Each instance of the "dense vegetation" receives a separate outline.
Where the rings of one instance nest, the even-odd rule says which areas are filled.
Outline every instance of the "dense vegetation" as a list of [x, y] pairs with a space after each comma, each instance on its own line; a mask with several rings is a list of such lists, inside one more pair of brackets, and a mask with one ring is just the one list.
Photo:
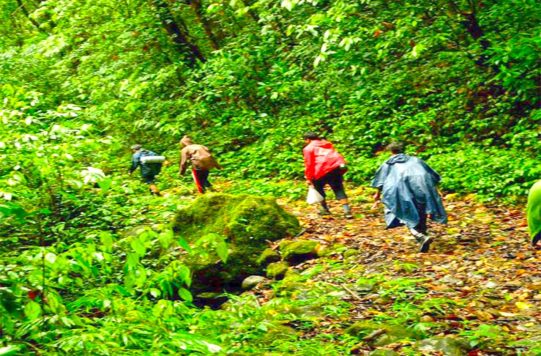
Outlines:
[[[165, 252], [191, 248], [174, 235], [169, 224], [178, 208], [186, 204], [191, 191], [186, 180], [178, 181], [176, 163], [164, 168], [160, 185], [171, 193], [163, 199], [146, 196], [145, 186], [126, 176], [129, 145], [138, 142], [177, 161], [179, 139], [186, 133], [212, 148], [225, 168], [221, 176], [238, 181], [226, 190], [298, 198], [305, 190], [300, 186], [276, 181], [302, 178], [301, 137], [306, 130], [319, 131], [333, 141], [348, 159], [350, 180], [364, 185], [384, 158], [380, 149], [391, 140], [401, 139], [442, 174], [444, 191], [477, 194], [485, 200], [523, 197], [528, 187], [541, 176], [540, 153], [539, 66], [541, 9], [535, 0], [440, 0], [436, 1], [334, 0], [122, 0], [3, 0], [0, 5], [0, 233], [2, 242], [0, 272], [0, 354], [23, 352], [75, 352], [95, 354], [115, 354], [145, 350], [152, 352], [216, 352], [299, 351], [282, 344], [282, 350], [261, 335], [284, 322], [309, 323], [286, 312], [281, 318], [272, 309], [289, 308], [283, 298], [263, 310], [252, 308], [258, 301], [244, 300], [218, 312], [191, 308], [190, 271], [180, 263], [164, 258]], [[348, 308], [335, 296], [322, 293], [330, 287], [318, 285], [306, 298], [320, 305], [336, 304], [330, 314], [343, 315]], [[317, 350], [328, 340], [324, 338], [304, 341], [303, 348]], [[344, 339], [338, 352], [348, 350], [357, 340]]]

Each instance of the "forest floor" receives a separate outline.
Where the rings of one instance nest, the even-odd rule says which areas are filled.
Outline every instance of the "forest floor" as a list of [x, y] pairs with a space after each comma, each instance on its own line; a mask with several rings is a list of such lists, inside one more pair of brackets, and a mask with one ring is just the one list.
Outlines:
[[[348, 315], [324, 315], [303, 332], [304, 339], [323, 334], [350, 334], [361, 340], [350, 352], [361, 354], [408, 354], [449, 355], [453, 354], [484, 355], [518, 354], [541, 355], [541, 250], [530, 247], [523, 210], [497, 205], [482, 205], [471, 196], [459, 197], [447, 195], [444, 203], [449, 216], [449, 225], [429, 224], [429, 234], [435, 239], [428, 253], [418, 253], [418, 245], [403, 227], [385, 230], [381, 208], [372, 209], [368, 191], [359, 188], [349, 194], [360, 198], [353, 202], [355, 219], [347, 220], [342, 217], [341, 207], [331, 200], [330, 204], [333, 216], [321, 217], [303, 202], [288, 203], [286, 208], [298, 217], [304, 229], [298, 238], [314, 240], [330, 250], [324, 258], [310, 260], [293, 267], [293, 274], [306, 275], [304, 282], [313, 285], [321, 283], [337, 287], [333, 293], [349, 304]], [[262, 305], [277, 295], [276, 289], [261, 288], [252, 291]], [[292, 293], [291, 298], [302, 297], [302, 293]], [[289, 282], [287, 274], [282, 284]]]

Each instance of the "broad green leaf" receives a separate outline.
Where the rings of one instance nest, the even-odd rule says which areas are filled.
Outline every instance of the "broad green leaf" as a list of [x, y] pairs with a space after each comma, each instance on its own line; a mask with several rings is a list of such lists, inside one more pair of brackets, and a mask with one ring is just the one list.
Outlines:
[[134, 238], [130, 243], [130, 245], [137, 254], [141, 257], [143, 257], [146, 253], [146, 248], [143, 242], [138, 238]]
[[20, 346], [12, 345], [7, 345], [9, 346], [1, 347], [0, 350], [0, 356], [8, 356], [17, 355], [19, 351], [21, 348]]
[[179, 288], [178, 293], [179, 297], [186, 301], [191, 302], [194, 300], [190, 291], [184, 288]]
[[219, 241], [216, 245], [216, 252], [219, 258], [225, 263], [227, 262], [228, 254], [228, 247], [226, 242], [224, 241]]
[[24, 309], [25, 315], [29, 318], [27, 319], [33, 320], [41, 316], [42, 310], [41, 311], [41, 306], [37, 303], [33, 301], [29, 301], [25, 306]]
[[181, 247], [185, 250], [190, 253], [192, 252], [192, 250], [190, 246], [186, 240], [182, 237], [179, 236], [177, 239], [178, 242]]

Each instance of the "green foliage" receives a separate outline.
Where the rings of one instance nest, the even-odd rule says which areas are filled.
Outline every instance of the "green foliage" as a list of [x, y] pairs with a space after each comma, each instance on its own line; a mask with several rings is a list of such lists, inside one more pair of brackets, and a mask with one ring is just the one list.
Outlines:
[[[350, 162], [350, 178], [358, 182], [367, 182], [380, 160], [373, 154], [392, 139], [404, 139], [425, 157], [440, 157], [449, 163], [441, 173], [444, 177], [454, 172], [464, 178], [450, 184], [450, 189], [462, 189], [479, 176], [460, 166], [453, 166], [449, 156], [464, 149], [464, 159], [475, 159], [477, 150], [489, 150], [504, 159], [515, 161], [516, 155], [525, 163], [522, 176], [517, 169], [509, 173], [509, 189], [496, 191], [480, 187], [480, 193], [489, 197], [520, 194], [538, 173], [534, 164], [539, 147], [539, 116], [536, 78], [539, 48], [539, 9], [534, 1], [443, 1], [435, 3], [422, 0], [389, 3], [378, 1], [351, 3], [340, 1], [236, 1], [226, 4], [208, 0], [174, 4], [161, 1], [139, 2], [115, 6], [108, 0], [89, 3], [81, 1], [28, 4], [0, 28], [6, 39], [0, 46], [3, 59], [0, 74], [13, 88], [24, 88], [25, 95], [40, 98], [47, 113], [60, 107], [80, 108], [76, 114], [98, 131], [128, 141], [154, 142], [159, 152], [170, 150], [182, 135], [188, 132], [213, 148], [226, 167], [227, 176], [258, 178], [302, 177], [301, 134], [310, 128], [330, 137]], [[17, 1], [8, 0], [0, 13], [11, 14], [17, 6]], [[10, 33], [10, 20], [21, 29], [19, 34]], [[300, 197], [300, 190], [287, 193]], [[55, 115], [73, 115], [62, 110]], [[10, 92], [7, 99], [20, 95]]]
[[[228, 192], [301, 199], [307, 187], [290, 179], [302, 179], [302, 133], [314, 129], [332, 140], [348, 160], [348, 180], [366, 184], [386, 156], [379, 152], [388, 141], [399, 139], [411, 144], [410, 152], [427, 160], [442, 176], [445, 191], [480, 194], [484, 199], [524, 196], [530, 184], [539, 179], [540, 119], [538, 87], [540, 8], [534, 0], [484, 1], [386, 1], [302, 0], [166, 1], [59, 0], [53, 1], [4, 0], [0, 6], [0, 308], [1, 354], [54, 353], [98, 354], [155, 353], [249, 353], [346, 354], [357, 339], [345, 337], [336, 343], [328, 334], [303, 339], [295, 330], [311, 330], [317, 319], [308, 306], [319, 306], [331, 315], [346, 315], [348, 306], [330, 293], [338, 293], [330, 286], [315, 285], [312, 290], [298, 290], [292, 302], [281, 297], [262, 307], [253, 297], [235, 297], [230, 310], [214, 311], [192, 309], [194, 272], [186, 260], [212, 260], [212, 264], [225, 264], [237, 259], [230, 236], [244, 234], [261, 242], [281, 237], [277, 230], [294, 235], [300, 228], [291, 217], [278, 224], [266, 208], [258, 210], [259, 200], [245, 199], [240, 210], [224, 209], [229, 219], [220, 219], [210, 230], [200, 229], [205, 219], [184, 226], [180, 237], [166, 226], [186, 201], [174, 195], [190, 191], [184, 186], [162, 199], [145, 196], [147, 188], [125, 174], [130, 145], [138, 141], [174, 160], [178, 159], [177, 141], [187, 132], [211, 148], [226, 169], [218, 174], [235, 181]], [[420, 300], [426, 293], [414, 279], [388, 280], [378, 276], [359, 279], [358, 287], [380, 293], [383, 301], [393, 304], [388, 314], [378, 318], [418, 326], [421, 334], [427, 332], [418, 317], [431, 308], [441, 314], [452, 303], [444, 299]], [[484, 326], [463, 334], [476, 346], [498, 341], [497, 330]], [[170, 165], [162, 170], [159, 186], [176, 187], [177, 167]], [[396, 263], [395, 269], [412, 274], [416, 265]], [[262, 224], [254, 228], [245, 223], [252, 218]], [[258, 251], [242, 251], [257, 260]], [[214, 208], [228, 205], [221, 199]]]
[[[455, 152], [432, 156], [429, 161], [430, 165], [435, 169], [441, 172], [446, 172], [442, 184], [445, 189], [450, 191], [476, 193], [482, 196], [487, 197], [519, 196], [524, 194], [541, 173], [541, 167], [536, 159], [530, 158], [517, 150], [508, 150], [504, 151], [488, 147], [483, 149], [470, 147], [465, 149], [459, 149]], [[451, 169], [460, 165], [460, 170]]]
[[492, 325], [482, 324], [477, 328], [473, 330], [469, 330], [461, 332], [461, 335], [466, 337], [469, 341], [472, 347], [479, 347], [485, 344], [490, 343], [495, 343], [499, 342], [504, 338], [505, 334], [498, 325]]

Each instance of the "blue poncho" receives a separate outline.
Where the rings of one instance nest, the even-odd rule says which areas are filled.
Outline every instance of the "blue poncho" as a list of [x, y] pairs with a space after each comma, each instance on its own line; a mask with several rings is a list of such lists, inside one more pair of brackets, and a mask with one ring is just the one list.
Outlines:
[[371, 186], [382, 190], [382, 201], [385, 206], [385, 219], [388, 229], [404, 224], [413, 229], [421, 221], [418, 210], [419, 206], [435, 221], [439, 223], [447, 223], [447, 216], [436, 188], [436, 184], [440, 181], [441, 177], [421, 159], [403, 154], [397, 154], [386, 161], [378, 170]]

